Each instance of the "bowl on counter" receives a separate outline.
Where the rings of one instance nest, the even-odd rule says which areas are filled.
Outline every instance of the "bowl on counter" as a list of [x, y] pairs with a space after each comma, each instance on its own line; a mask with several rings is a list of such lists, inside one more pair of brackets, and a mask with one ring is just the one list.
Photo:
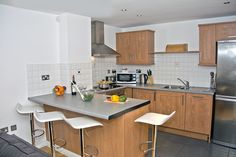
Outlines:
[[81, 92], [81, 97], [83, 101], [91, 101], [93, 99], [95, 91], [91, 89], [92, 90], [85, 90]]

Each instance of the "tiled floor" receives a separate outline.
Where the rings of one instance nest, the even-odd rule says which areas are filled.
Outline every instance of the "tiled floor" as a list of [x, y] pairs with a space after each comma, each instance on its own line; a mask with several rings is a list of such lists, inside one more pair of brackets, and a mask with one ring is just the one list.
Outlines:
[[[206, 141], [197, 140], [190, 138], [165, 133], [161, 132], [158, 132], [158, 146], [157, 150], [156, 157], [236, 157], [236, 149], [232, 149], [214, 144], [205, 142]], [[151, 157], [149, 153], [148, 157]]]

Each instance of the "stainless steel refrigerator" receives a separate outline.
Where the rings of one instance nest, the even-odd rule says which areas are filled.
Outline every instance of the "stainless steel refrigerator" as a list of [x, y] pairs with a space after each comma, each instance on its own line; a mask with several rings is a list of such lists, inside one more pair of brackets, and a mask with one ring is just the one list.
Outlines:
[[214, 111], [213, 137], [213, 142], [229, 147], [236, 148], [236, 39], [234, 40], [217, 41], [217, 66], [216, 87], [216, 91]]

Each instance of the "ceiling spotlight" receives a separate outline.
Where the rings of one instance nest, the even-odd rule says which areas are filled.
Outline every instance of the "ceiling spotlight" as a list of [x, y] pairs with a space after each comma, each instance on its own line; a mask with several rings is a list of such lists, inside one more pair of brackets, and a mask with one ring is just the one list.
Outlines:
[[142, 14], [138, 14], [135, 16], [139, 17], [142, 17]]
[[230, 1], [226, 1], [222, 4], [226, 4], [224, 5], [229, 4], [230, 4]]
[[124, 8], [120, 10], [123, 12], [125, 12], [129, 10], [125, 8]]

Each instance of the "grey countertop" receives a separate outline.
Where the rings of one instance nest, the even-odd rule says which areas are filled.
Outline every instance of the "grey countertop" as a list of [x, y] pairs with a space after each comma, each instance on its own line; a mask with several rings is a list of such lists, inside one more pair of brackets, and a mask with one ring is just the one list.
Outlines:
[[40, 104], [44, 104], [55, 107], [74, 112], [94, 117], [108, 120], [111, 119], [118, 117], [124, 114], [125, 113], [129, 112], [143, 106], [148, 104], [151, 102], [148, 100], [142, 100], [138, 99], [128, 98], [128, 101], [123, 104], [114, 103], [108, 102], [104, 102], [105, 98], [106, 100], [106, 95], [96, 94], [95, 94], [93, 99], [89, 102], [83, 102], [80, 96], [79, 95], [73, 96], [70, 94], [65, 94], [62, 96], [57, 96], [54, 94], [49, 94], [47, 95], [37, 96], [28, 98], [29, 100]]
[[141, 89], [158, 90], [164, 91], [179, 92], [192, 93], [199, 94], [203, 94], [214, 95], [215, 91], [216, 90], [204, 87], [189, 87], [191, 88], [187, 90], [185, 89], [167, 89], [162, 87], [167, 86], [167, 84], [155, 84], [151, 85], [147, 84], [122, 84], [121, 86], [125, 87], [129, 87]]
[[147, 84], [118, 84], [122, 86], [121, 87], [105, 90], [100, 90], [95, 92], [97, 93], [101, 93], [99, 94], [105, 93], [111, 91], [127, 88], [125, 87], [128, 87], [140, 89], [158, 90], [164, 91], [177, 92], [181, 92], [197, 94], [201, 94], [214, 95], [215, 91], [216, 90], [204, 87], [189, 87], [191, 88], [187, 90], [185, 89], [169, 89], [163, 88], [168, 85], [166, 84], [155, 84], [151, 85]]

